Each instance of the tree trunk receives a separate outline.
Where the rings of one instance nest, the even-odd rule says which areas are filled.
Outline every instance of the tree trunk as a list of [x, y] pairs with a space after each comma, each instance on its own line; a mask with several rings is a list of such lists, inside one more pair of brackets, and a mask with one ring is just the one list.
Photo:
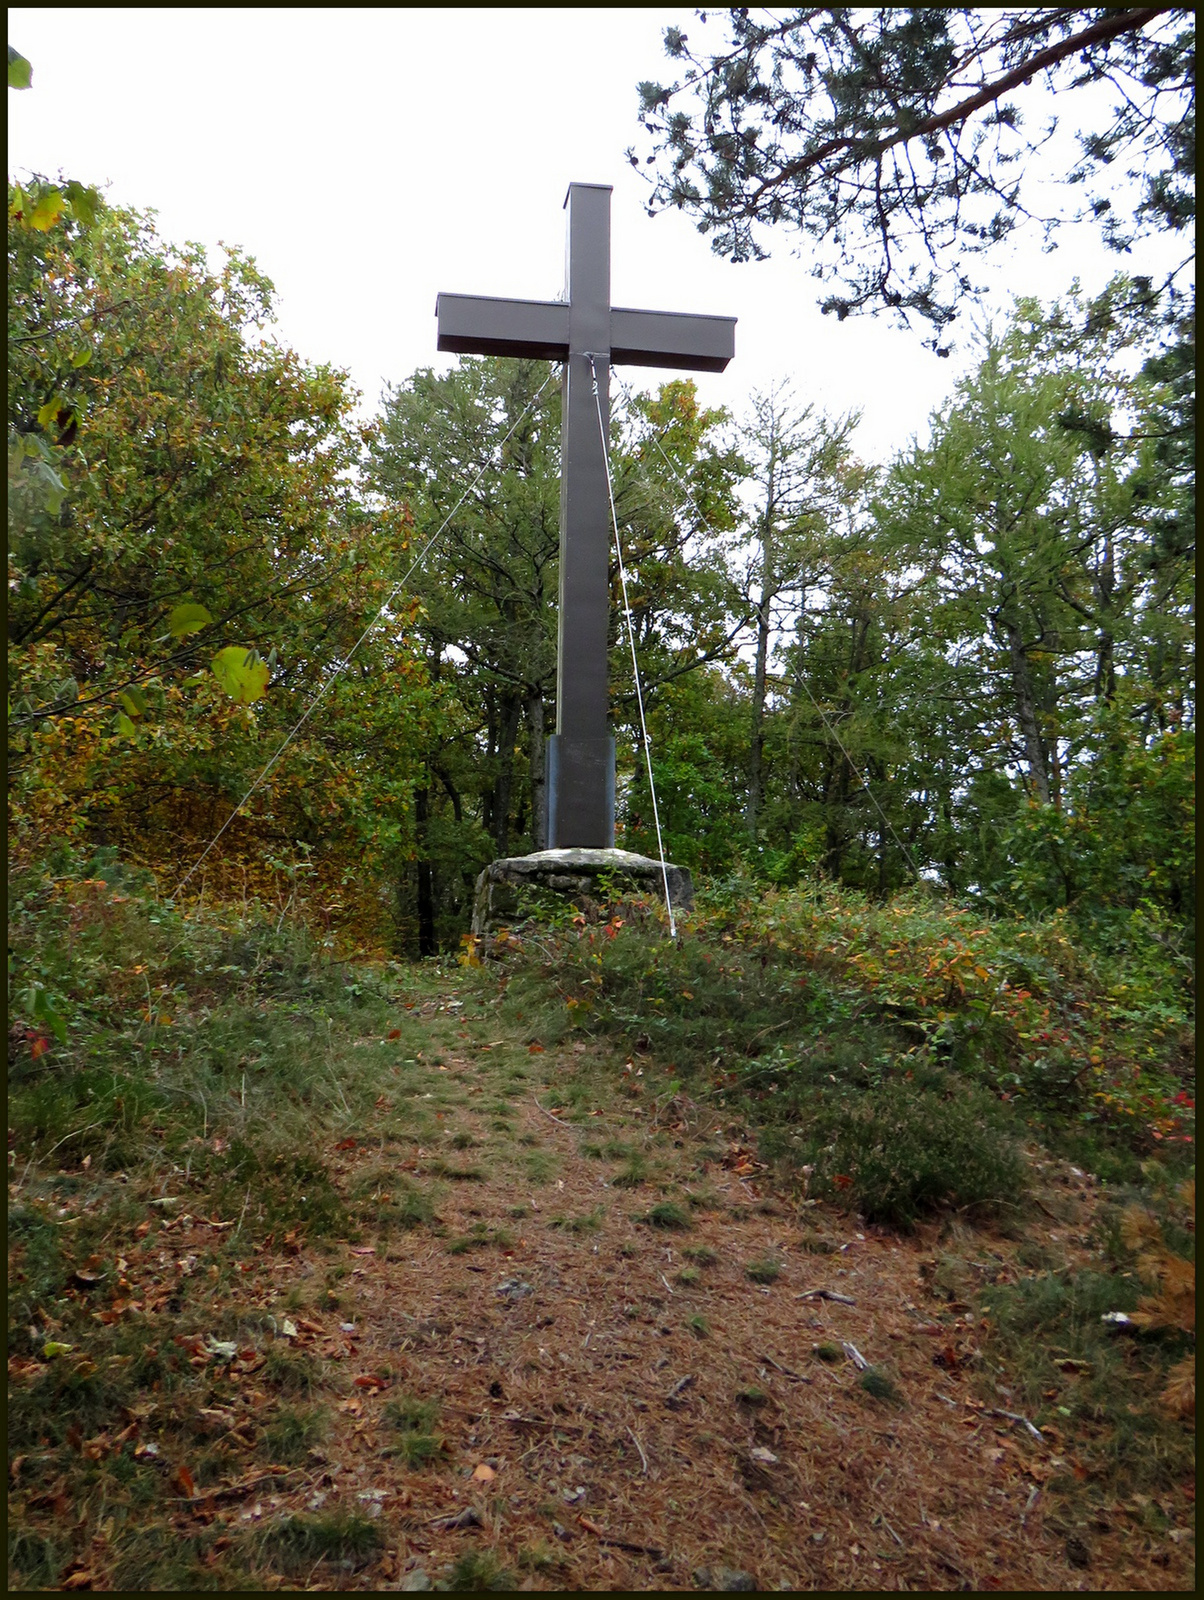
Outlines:
[[515, 693], [507, 697], [503, 704], [503, 712], [499, 730], [497, 756], [497, 777], [494, 787], [493, 819], [495, 844], [499, 858], [507, 855], [510, 832], [510, 816], [513, 791], [515, 749], [521, 718], [521, 702]]
[[1024, 741], [1031, 782], [1041, 804], [1051, 804], [1051, 791], [1045, 749], [1039, 728], [1028, 658], [1024, 651], [1020, 626], [1002, 616], [999, 622], [1006, 636], [1016, 712]]
[[537, 689], [529, 693], [526, 703], [526, 714], [529, 746], [531, 804], [531, 827], [533, 850], [537, 852], [547, 848], [546, 762], [545, 749], [545, 702], [542, 690]]
[[417, 864], [417, 902], [419, 957], [434, 956], [437, 952], [435, 926], [433, 871], [429, 853], [429, 789], [425, 786], [415, 791], [418, 857]]
[[[769, 631], [769, 584], [763, 582], [757, 618], [757, 635], [753, 690], [746, 825], [751, 836], [755, 837], [758, 818], [761, 806], [763, 781], [764, 713], [766, 690]], [[766, 564], [768, 567], [768, 540], [766, 540]]]

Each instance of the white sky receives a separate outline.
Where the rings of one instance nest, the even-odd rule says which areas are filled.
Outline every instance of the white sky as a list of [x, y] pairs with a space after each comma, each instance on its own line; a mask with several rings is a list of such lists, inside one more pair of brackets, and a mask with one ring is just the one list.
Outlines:
[[[724, 375], [696, 375], [703, 401], [742, 410], [750, 391], [789, 379], [799, 399], [834, 411], [863, 410], [857, 446], [867, 459], [881, 459], [919, 430], [971, 357], [964, 345], [945, 361], [922, 348], [922, 337], [861, 316], [841, 324], [817, 311], [820, 288], [783, 234], [772, 261], [736, 266], [716, 258], [688, 219], [644, 213], [649, 188], [623, 157], [627, 146], [641, 147], [635, 84], [673, 76], [660, 37], [670, 22], [698, 32], [693, 12], [682, 9], [17, 9], [10, 10], [9, 41], [34, 64], [33, 88], [10, 94], [9, 172], [64, 175], [104, 185], [112, 202], [156, 210], [165, 239], [241, 245], [275, 283], [279, 296], [277, 336], [307, 359], [346, 368], [374, 410], [384, 383], [453, 360], [436, 353], [434, 307], [438, 290], [550, 299], [563, 288], [564, 194], [570, 181], [613, 183], [612, 298], [615, 304], [738, 316], [735, 359]], [[1000, 293], [1063, 293], [1075, 272], [1096, 289], [1122, 264], [1086, 229], [1064, 230], [1058, 252], [1042, 256], [1036, 237], [995, 259], [991, 273]], [[629, 383], [652, 386], [663, 376], [649, 369], [620, 369]], [[1129, 270], [1157, 269], [1127, 258]]]

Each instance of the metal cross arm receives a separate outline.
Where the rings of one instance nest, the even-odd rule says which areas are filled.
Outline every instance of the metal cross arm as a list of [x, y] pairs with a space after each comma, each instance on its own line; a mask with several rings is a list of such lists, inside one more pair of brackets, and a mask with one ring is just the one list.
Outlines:
[[[565, 361], [570, 353], [570, 305], [561, 301], [532, 301], [443, 293], [437, 297], [438, 349], [442, 351]], [[609, 350], [595, 352], [617, 364], [722, 372], [733, 356], [735, 318], [615, 307], [610, 310]]]
[[553, 847], [611, 848], [614, 837], [614, 742], [608, 726], [608, 661], [610, 509], [605, 442], [609, 415], [609, 370], [612, 363], [715, 372], [722, 372], [734, 354], [735, 318], [629, 309], [610, 305], [610, 185], [571, 184], [566, 199], [568, 243], [565, 295], [561, 301], [533, 301], [440, 293], [437, 299], [437, 341], [440, 351], [559, 361], [564, 364], [561, 447], [561, 535], [556, 733], [547, 743], [547, 843]]

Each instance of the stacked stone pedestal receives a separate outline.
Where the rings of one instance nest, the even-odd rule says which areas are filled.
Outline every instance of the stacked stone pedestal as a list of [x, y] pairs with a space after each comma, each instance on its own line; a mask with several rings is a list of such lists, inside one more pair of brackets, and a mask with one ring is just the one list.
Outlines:
[[[667, 876], [670, 905], [676, 910], [691, 910], [694, 904], [692, 880], [689, 870], [620, 849], [565, 848], [541, 851], [526, 856], [494, 860], [477, 878], [471, 931], [479, 937], [502, 925], [511, 925], [524, 915], [524, 903], [540, 898], [531, 891], [544, 891], [571, 901], [581, 912], [625, 893], [640, 897], [654, 896], [664, 902]], [[606, 878], [606, 893], [598, 884], [601, 878]]]

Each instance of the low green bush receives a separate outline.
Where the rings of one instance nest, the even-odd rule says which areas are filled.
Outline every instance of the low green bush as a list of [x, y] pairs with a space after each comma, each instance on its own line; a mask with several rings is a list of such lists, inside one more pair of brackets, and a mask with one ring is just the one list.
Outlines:
[[847, 1198], [870, 1221], [909, 1227], [924, 1213], [944, 1205], [981, 1208], [1015, 1203], [1026, 1187], [1026, 1166], [1014, 1125], [992, 1095], [978, 1088], [950, 1081], [944, 1093], [903, 1081], [885, 1084], [870, 1095], [826, 1097], [818, 1106], [805, 1133], [805, 1156], [814, 1167], [813, 1190]]

